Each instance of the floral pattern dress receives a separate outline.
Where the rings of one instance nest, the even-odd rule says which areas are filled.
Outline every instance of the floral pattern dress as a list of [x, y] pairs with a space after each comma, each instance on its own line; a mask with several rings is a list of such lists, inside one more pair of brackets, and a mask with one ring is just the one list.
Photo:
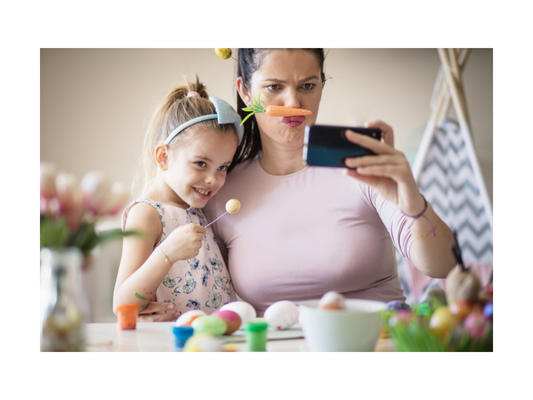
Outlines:
[[[223, 305], [236, 300], [233, 284], [228, 270], [222, 257], [211, 227], [207, 227], [203, 244], [198, 254], [195, 258], [187, 260], [180, 260], [174, 263], [152, 297], [150, 301], [166, 302], [174, 304], [175, 310], [181, 313], [191, 310], [202, 310], [207, 314], [211, 314]], [[149, 204], [158, 211], [163, 229], [162, 237], [154, 249], [162, 243], [170, 233], [180, 226], [192, 223], [205, 226], [208, 222], [202, 210], [194, 208], [185, 209], [157, 202], [148, 198], [141, 198], [134, 201], [127, 206], [122, 215], [122, 229], [124, 229], [129, 212], [134, 205], [141, 202]]]

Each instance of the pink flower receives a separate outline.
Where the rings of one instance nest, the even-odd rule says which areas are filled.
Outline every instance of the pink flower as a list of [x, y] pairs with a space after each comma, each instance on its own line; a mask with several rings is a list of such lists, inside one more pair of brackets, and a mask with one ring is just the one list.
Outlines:
[[102, 208], [106, 205], [107, 199], [110, 193], [110, 188], [111, 186], [109, 182], [105, 177], [104, 173], [99, 171], [89, 171], [82, 179], [80, 185], [83, 206], [94, 215], [99, 215]]
[[121, 211], [128, 199], [128, 195], [127, 191], [123, 187], [123, 185], [119, 182], [115, 182], [112, 187], [107, 200], [100, 210], [100, 215], [109, 215], [114, 216], [120, 211]]
[[71, 174], [60, 172], [57, 176], [55, 180], [56, 196], [59, 202], [61, 214], [66, 215], [75, 207], [78, 193], [79, 193], [75, 176]]
[[45, 199], [50, 199], [54, 197], [56, 193], [55, 181], [57, 174], [57, 170], [54, 164], [47, 162], [41, 162], [40, 167], [40, 196]]

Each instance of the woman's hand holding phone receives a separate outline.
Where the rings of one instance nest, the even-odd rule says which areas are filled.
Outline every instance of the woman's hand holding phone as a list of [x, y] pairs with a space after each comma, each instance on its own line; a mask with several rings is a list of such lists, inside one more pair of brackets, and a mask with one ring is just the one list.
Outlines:
[[414, 215], [419, 213], [424, 207], [424, 200], [415, 181], [407, 159], [404, 154], [393, 147], [394, 139], [392, 127], [381, 121], [375, 121], [367, 126], [382, 130], [383, 143], [366, 136], [350, 131], [346, 131], [346, 138], [352, 142], [370, 150], [377, 154], [346, 159], [345, 163], [348, 168], [344, 173], [370, 186], [379, 192], [381, 196], [398, 205], [405, 214]]

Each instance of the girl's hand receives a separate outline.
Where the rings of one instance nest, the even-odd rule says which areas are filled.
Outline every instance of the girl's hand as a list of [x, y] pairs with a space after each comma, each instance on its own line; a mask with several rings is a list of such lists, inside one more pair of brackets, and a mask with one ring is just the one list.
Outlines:
[[178, 312], [174, 312], [174, 305], [170, 303], [162, 302], [149, 302], [146, 308], [139, 313], [138, 318], [138, 322], [162, 322], [175, 321], [179, 317], [180, 313]]
[[179, 260], [185, 260], [193, 258], [197, 256], [202, 245], [206, 231], [203, 226], [191, 223], [180, 227], [174, 230], [164, 241], [160, 246], [164, 253], [172, 264]]
[[[350, 141], [373, 151], [377, 155], [366, 156], [346, 159], [346, 166], [354, 169], [347, 169], [345, 174], [361, 181], [377, 190], [381, 196], [394, 203], [407, 215], [416, 215], [424, 209], [424, 199], [420, 193], [405, 155], [401, 152], [394, 149], [391, 145], [348, 130], [345, 135]], [[370, 127], [381, 128], [386, 134], [386, 141], [393, 141], [392, 128], [380, 121], [374, 121]]]

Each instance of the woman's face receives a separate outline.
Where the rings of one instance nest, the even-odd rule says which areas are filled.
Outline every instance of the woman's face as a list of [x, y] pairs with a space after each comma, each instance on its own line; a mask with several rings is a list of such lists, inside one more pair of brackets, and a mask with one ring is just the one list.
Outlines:
[[241, 94], [245, 103], [250, 104], [258, 95], [261, 90], [261, 105], [265, 108], [270, 105], [276, 105], [306, 109], [312, 111], [312, 115], [293, 117], [271, 117], [264, 113], [255, 114], [262, 137], [263, 145], [267, 139], [280, 144], [291, 144], [302, 146], [305, 126], [315, 124], [322, 93], [322, 87], [321, 72], [318, 61], [312, 53], [304, 50], [272, 50], [265, 56], [259, 69], [252, 75], [251, 84], [251, 90], [241, 90]]

